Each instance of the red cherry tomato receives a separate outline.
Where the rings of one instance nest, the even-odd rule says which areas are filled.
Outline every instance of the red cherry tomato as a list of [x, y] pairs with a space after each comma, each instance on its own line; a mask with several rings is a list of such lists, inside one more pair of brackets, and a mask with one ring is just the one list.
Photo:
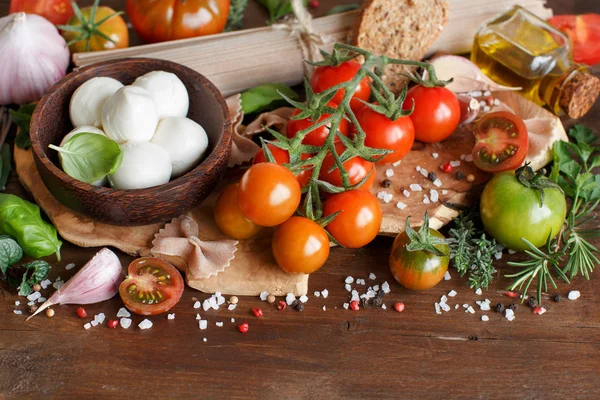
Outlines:
[[446, 88], [440, 87], [426, 87], [419, 85], [409, 89], [403, 108], [410, 109], [414, 100], [414, 110], [410, 117], [414, 125], [415, 139], [422, 142], [430, 143], [439, 142], [446, 139], [455, 131], [459, 124], [461, 112], [459, 102], [455, 94]]
[[272, 163], [259, 163], [249, 168], [240, 181], [238, 192], [238, 204], [244, 215], [252, 222], [260, 226], [273, 226], [281, 224], [292, 216], [300, 203], [301, 191], [300, 185], [296, 177], [285, 167]]
[[125, 280], [120, 284], [119, 291], [120, 296], [126, 307], [131, 311], [140, 315], [156, 315], [167, 311], [177, 304], [182, 295], [184, 287], [183, 279], [179, 271], [169, 263], [161, 259], [155, 258], [147, 257], [134, 260], [128, 267], [128, 274]]
[[263, 229], [246, 218], [239, 207], [238, 200], [238, 190], [239, 184], [235, 183], [228, 186], [223, 190], [219, 196], [215, 205], [214, 213], [215, 221], [219, 229], [226, 235], [235, 239], [248, 239], [257, 235]]
[[74, 13], [70, 0], [11, 0], [10, 4], [9, 13], [23, 12], [40, 15], [56, 25], [62, 25], [67, 23]]
[[327, 261], [330, 250], [329, 239], [324, 229], [314, 222], [306, 218], [296, 216], [291, 218], [278, 227], [273, 237], [272, 244], [273, 254], [278, 265], [285, 271], [289, 273], [303, 273], [308, 274], [316, 271]]
[[393, 152], [385, 156], [378, 164], [390, 164], [399, 161], [411, 150], [415, 136], [413, 123], [409, 117], [401, 117], [394, 121], [368, 107], [364, 107], [356, 113], [357, 119], [361, 127], [366, 134], [365, 143], [368, 147], [383, 149], [393, 150]]
[[[359, 189], [367, 191], [372, 187], [375, 180], [376, 171], [375, 164], [357, 156], [343, 163], [343, 164], [349, 175], [350, 185], [355, 185], [362, 181], [372, 170], [372, 172], [367, 180]], [[333, 171], [329, 172], [331, 168], [335, 165], [335, 161], [332, 155], [328, 154], [323, 161], [319, 176], [320, 179], [336, 186], [342, 186], [342, 180], [339, 168], [335, 168]], [[345, 149], [345, 146], [341, 143], [336, 143], [335, 147], [338, 155], [341, 155]]]
[[[285, 150], [278, 147], [273, 144], [269, 143], [267, 146], [273, 155], [277, 164], [281, 165], [286, 164], [290, 162], [289, 153]], [[304, 169], [301, 173], [296, 174], [298, 181], [302, 187], [306, 186], [310, 181], [312, 168], [308, 169]], [[263, 149], [261, 148], [258, 153], [254, 156], [253, 164], [267, 162]], [[302, 160], [310, 158], [310, 154], [302, 154], [301, 158]]]
[[477, 167], [485, 171], [492, 172], [498, 172], [517, 169], [524, 161], [528, 151], [528, 146], [529, 142], [527, 129], [521, 118], [510, 112], [501, 111], [486, 114], [475, 123], [474, 132], [476, 142], [472, 152], [473, 160]]
[[592, 66], [600, 62], [600, 14], [584, 14], [582, 15], [558, 15], [551, 18], [548, 22], [556, 28], [564, 32], [570, 39], [573, 45], [573, 55], [574, 61]]
[[369, 192], [360, 190], [352, 190], [333, 195], [326, 200], [323, 205], [324, 216], [328, 216], [338, 211], [342, 211], [338, 215], [326, 228], [333, 237], [343, 246], [349, 248], [357, 248], [362, 247], [371, 242], [377, 235], [380, 229], [382, 220], [382, 212], [379, 202], [375, 196]]
[[[317, 128], [306, 135], [303, 140], [303, 143], [307, 145], [318, 146], [322, 146], [329, 135], [331, 124], [327, 124], [327, 125]], [[298, 120], [290, 119], [287, 125], [287, 135], [289, 139], [295, 137], [298, 132], [313, 126], [316, 122], [312, 121], [308, 118]], [[338, 127], [338, 131], [345, 136], [348, 136], [349, 130], [348, 120], [342, 119]], [[323, 114], [318, 121], [319, 122], [330, 116], [330, 114]], [[300, 109], [295, 109], [291, 116], [294, 117], [300, 113]], [[337, 104], [333, 102], [329, 102], [328, 107], [337, 108]]]
[[[361, 67], [361, 63], [351, 60], [343, 63], [336, 67], [326, 66], [320, 66], [315, 69], [311, 78], [310, 84], [315, 93], [319, 93], [335, 85], [351, 80], [356, 74]], [[360, 100], [367, 102], [371, 94], [370, 79], [365, 77], [358, 85], [349, 104], [355, 113], [364, 105]], [[337, 104], [341, 103], [346, 91], [341, 88], [331, 100]]]

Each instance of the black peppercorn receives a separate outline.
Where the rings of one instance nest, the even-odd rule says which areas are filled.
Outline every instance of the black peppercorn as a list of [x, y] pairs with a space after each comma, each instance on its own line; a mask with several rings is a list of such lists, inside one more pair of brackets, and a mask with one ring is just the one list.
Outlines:
[[297, 300], [296, 300], [292, 303], [292, 307], [299, 312], [303, 311], [304, 309], [304, 305], [301, 301]]
[[381, 183], [381, 186], [385, 188], [389, 188], [391, 186], [392, 182], [388, 179], [384, 179]]
[[367, 297], [363, 297], [361, 300], [361, 305], [364, 307], [368, 307], [369, 305], [369, 299]]
[[536, 299], [533, 297], [529, 297], [528, 302], [528, 306], [533, 309], [536, 305]]
[[556, 302], [560, 302], [562, 299], [560, 295], [559, 294], [555, 294], [552, 296], [552, 300]]
[[377, 292], [377, 297], [383, 298], [385, 295], [386, 294], [384, 290], [383, 289], [379, 289], [378, 294]]
[[518, 307], [518, 304], [517, 303], [514, 303], [510, 304], [509, 308], [514, 311], [517, 311]]
[[461, 171], [457, 171], [455, 175], [456, 177], [456, 179], [461, 180], [465, 178], [465, 176], [463, 172]]
[[433, 172], [429, 172], [427, 176], [428, 179], [432, 182], [434, 182], [436, 179], [437, 178], [435, 173]]
[[381, 307], [381, 306], [383, 303], [383, 298], [381, 297], [375, 297], [372, 302], [373, 306], [377, 307]]
[[502, 303], [498, 303], [496, 306], [496, 312], [500, 313], [504, 312], [505, 308], [505, 307]]
[[476, 335], [470, 335], [468, 338], [469, 340], [474, 341], [478, 341], [479, 339], [480, 338]]

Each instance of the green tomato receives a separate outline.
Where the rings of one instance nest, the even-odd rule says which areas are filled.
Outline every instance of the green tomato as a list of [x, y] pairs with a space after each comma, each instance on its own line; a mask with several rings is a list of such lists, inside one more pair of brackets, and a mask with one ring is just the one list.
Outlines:
[[558, 189], [550, 188], [544, 190], [543, 205], [540, 206], [540, 190], [529, 188], [520, 183], [511, 170], [503, 173], [496, 174], [487, 184], [481, 196], [480, 209], [481, 218], [486, 231], [500, 243], [511, 250], [522, 251], [529, 248], [521, 238], [525, 238], [535, 246], [539, 247], [545, 244], [550, 234], [554, 237], [559, 233], [566, 217], [567, 209], [565, 197]]

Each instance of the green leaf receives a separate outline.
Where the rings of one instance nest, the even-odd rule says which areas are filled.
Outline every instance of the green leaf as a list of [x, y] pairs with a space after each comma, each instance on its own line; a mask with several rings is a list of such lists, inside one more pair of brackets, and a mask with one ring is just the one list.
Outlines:
[[576, 161], [572, 160], [569, 161], [562, 164], [561, 164], [560, 168], [561, 172], [565, 173], [568, 177], [574, 178], [578, 176], [581, 172], [582, 168], [581, 167]]
[[0, 191], [5, 190], [6, 186], [12, 167], [11, 163], [12, 159], [10, 148], [10, 146], [6, 143], [1, 146], [0, 152]]
[[332, 15], [345, 12], [351, 11], [360, 8], [360, 4], [356, 3], [352, 3], [350, 4], [340, 5], [332, 7], [327, 13], [327, 15]]
[[4, 194], [0, 193], [0, 234], [7, 234], [16, 240], [26, 254], [32, 257], [38, 258], [55, 254], [60, 261], [60, 250], [62, 242], [58, 239], [56, 229], [50, 224], [42, 219], [40, 214], [40, 210], [38, 206], [11, 194]]
[[227, 32], [237, 30], [242, 28], [243, 24], [243, 19], [245, 11], [247, 6], [248, 0], [231, 0], [229, 16], [226, 24], [225, 31]]
[[578, 153], [581, 158], [581, 161], [585, 164], [588, 160], [590, 156], [594, 153], [595, 149], [591, 146], [587, 144], [582, 142], [583, 143], [578, 143], [578, 149], [579, 149]]
[[591, 169], [598, 167], [600, 167], [600, 156], [597, 156], [593, 158], [592, 161], [590, 168]]
[[[290, 0], [258, 0], [258, 2], [266, 8], [269, 13], [269, 21], [271, 24], [282, 18], [287, 15], [293, 13], [293, 11]], [[303, 0], [304, 6], [307, 4], [307, 0]]]
[[76, 179], [90, 184], [98, 180], [103, 178], [107, 175], [112, 174], [118, 169], [121, 163], [123, 155], [120, 147], [118, 143], [102, 135], [87, 132], [83, 132], [75, 135], [70, 139], [61, 147], [50, 145], [50, 148], [60, 152], [61, 162], [63, 169], [67, 174]]
[[23, 255], [23, 251], [16, 241], [9, 236], [5, 235], [0, 235], [0, 271], [5, 274], [8, 267], [20, 261]]
[[596, 142], [598, 138], [591, 129], [582, 124], [578, 124], [569, 129], [568, 135], [573, 138], [577, 141], [578, 145], [582, 143], [586, 144], [591, 145]]
[[11, 121], [17, 125], [19, 129], [19, 131], [15, 139], [15, 144], [20, 148], [27, 148], [31, 146], [31, 143], [29, 135], [30, 129], [31, 118], [35, 109], [36, 105], [35, 103], [20, 106], [17, 110], [10, 109], [9, 113]]
[[24, 296], [29, 295], [32, 291], [32, 286], [41, 282], [46, 279], [49, 273], [51, 266], [46, 262], [42, 260], [37, 260], [23, 265], [24, 271], [21, 283], [19, 287], [19, 295]]
[[297, 93], [289, 87], [283, 84], [266, 84], [255, 87], [246, 91], [241, 94], [241, 101], [242, 109], [246, 115], [248, 114], [270, 110], [275, 108], [280, 105], [286, 105], [286, 102], [282, 94], [293, 100], [297, 100], [299, 97]]

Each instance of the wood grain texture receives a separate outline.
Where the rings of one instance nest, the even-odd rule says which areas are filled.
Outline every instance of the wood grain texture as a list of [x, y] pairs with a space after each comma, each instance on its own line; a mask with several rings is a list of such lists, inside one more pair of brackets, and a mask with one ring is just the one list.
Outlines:
[[[589, 282], [579, 278], [569, 287], [561, 285], [557, 292], [565, 295], [571, 287], [580, 290], [583, 296], [578, 301], [544, 302], [549, 311], [542, 316], [533, 316], [523, 305], [518, 309], [516, 321], [509, 322], [492, 312], [488, 323], [479, 321], [480, 312], [472, 315], [457, 311], [438, 316], [433, 313], [433, 303], [452, 288], [459, 292], [455, 302], [461, 304], [481, 299], [470, 291], [465, 281], [455, 277], [426, 292], [408, 292], [392, 282], [387, 263], [392, 238], [378, 238], [374, 243], [360, 250], [332, 249], [331, 257], [323, 269], [311, 276], [310, 291], [330, 289], [329, 299], [311, 297], [303, 314], [292, 311], [278, 312], [257, 298], [243, 298], [233, 314], [224, 310], [200, 314], [209, 320], [209, 329], [203, 332], [198, 329], [192, 297], [205, 298], [188, 289], [174, 310], [177, 319], [154, 318], [154, 327], [148, 331], [109, 329], [104, 325], [86, 332], [82, 327], [83, 321], [75, 316], [76, 306], [57, 307], [55, 318], [37, 317], [26, 324], [23, 317], [12, 314], [15, 297], [7, 292], [0, 300], [0, 398], [16, 399], [27, 398], [170, 398], [350, 399], [363, 398], [416, 399], [597, 399], [600, 386], [600, 277], [595, 274]], [[403, 314], [373, 309], [353, 313], [340, 307], [348, 298], [343, 281], [347, 275], [366, 278], [369, 272], [376, 273], [378, 283], [389, 280], [393, 292], [385, 298], [386, 305], [401, 300], [408, 306]], [[51, 277], [69, 278], [77, 269], [65, 272], [64, 266], [71, 261], [81, 267], [96, 251], [65, 244], [61, 263], [50, 260], [54, 267]], [[597, 0], [549, 0], [556, 14], [572, 12], [600, 12]], [[510, 303], [502, 291], [509, 282], [500, 276], [510, 270], [505, 261], [516, 258], [506, 256], [496, 264], [500, 272], [492, 288], [483, 295], [495, 302]], [[118, 298], [102, 304], [86, 306], [89, 315], [104, 311], [111, 318], [122, 304]], [[600, 132], [600, 104], [596, 104], [591, 112], [581, 120], [596, 132]], [[266, 18], [256, 1], [250, 0], [250, 10], [246, 20], [257, 26]], [[8, 192], [27, 197], [13, 173]], [[234, 327], [241, 321], [250, 322], [250, 332], [242, 336]], [[257, 321], [250, 312], [250, 307], [263, 307], [266, 316]], [[321, 0], [318, 12], [324, 13], [337, 0]], [[118, 9], [123, 8], [123, 0], [106, 0], [102, 3]], [[0, 0], [0, 16], [8, 11], [8, 0]], [[127, 265], [132, 257], [119, 253], [123, 264]], [[214, 321], [224, 321], [224, 328], [214, 327]], [[467, 340], [476, 334], [478, 341]]]
[[[144, 225], [171, 220], [198, 204], [210, 194], [224, 174], [231, 149], [231, 123], [225, 101], [217, 88], [202, 75], [184, 66], [168, 61], [142, 58], [106, 62], [83, 68], [66, 76], [49, 90], [39, 102], [31, 122], [31, 139], [34, 158], [39, 174], [46, 186], [59, 201], [78, 213], [101, 222], [117, 225]], [[158, 70], [174, 73], [180, 78], [187, 88], [190, 99], [188, 117], [203, 126], [209, 138], [208, 156], [195, 168], [181, 177], [159, 186], [144, 189], [124, 190], [93, 186], [70, 177], [59, 168], [57, 152], [48, 149], [49, 144], [57, 145], [72, 128], [69, 117], [69, 102], [75, 90], [85, 82], [94, 77], [102, 76], [115, 78], [126, 85], [131, 84], [137, 77]]]

